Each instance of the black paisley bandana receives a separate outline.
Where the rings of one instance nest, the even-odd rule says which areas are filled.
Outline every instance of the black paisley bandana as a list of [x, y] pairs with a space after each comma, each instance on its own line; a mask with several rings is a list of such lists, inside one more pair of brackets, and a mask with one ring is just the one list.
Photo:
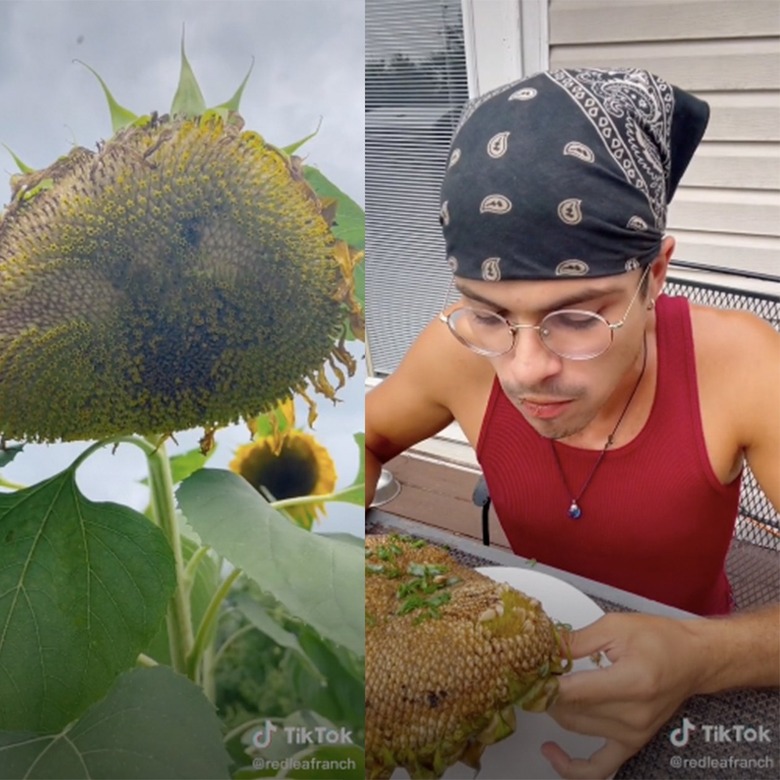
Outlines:
[[707, 103], [643, 70], [567, 69], [541, 73], [490, 92], [467, 105], [454, 139], [442, 188], [441, 220], [450, 267], [458, 277], [489, 280], [599, 277], [626, 272], [647, 264], [658, 255], [665, 228], [668, 204], [703, 135], [710, 115]]

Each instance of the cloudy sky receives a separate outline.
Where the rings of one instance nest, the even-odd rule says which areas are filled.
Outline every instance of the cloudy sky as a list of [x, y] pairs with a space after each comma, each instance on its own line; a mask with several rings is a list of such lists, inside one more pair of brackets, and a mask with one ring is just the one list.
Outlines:
[[[167, 2], [163, 0], [0, 0], [0, 140], [33, 168], [45, 166], [76, 144], [90, 148], [112, 134], [105, 99], [94, 76], [74, 59], [82, 60], [101, 74], [119, 103], [138, 114], [168, 110], [178, 82], [180, 37], [185, 24], [187, 54], [208, 105], [220, 104], [232, 95], [255, 57], [254, 69], [242, 99], [241, 112], [249, 129], [256, 130], [271, 142], [282, 147], [311, 133], [322, 119], [320, 133], [299, 152], [360, 204], [364, 203], [364, 0], [239, 0]], [[363, 380], [360, 374], [340, 394], [342, 404], [319, 401], [320, 417], [314, 433], [336, 460], [340, 486], [350, 483], [357, 469], [358, 455], [351, 434], [363, 430]], [[78, 473], [81, 487], [91, 499], [119, 501], [143, 509], [147, 492], [135, 481], [146, 474], [142, 455], [131, 447], [121, 447], [113, 457], [107, 450], [91, 458]], [[85, 446], [80, 443], [30, 447], [2, 472], [6, 479], [30, 484], [67, 466]], [[346, 530], [362, 534], [363, 510], [343, 504], [332, 504], [321, 530]], [[236, 446], [248, 440], [246, 429], [236, 428], [218, 434], [218, 451], [211, 464], [225, 468]], [[5, 179], [17, 170], [10, 155], [0, 146], [0, 177]], [[200, 434], [191, 431], [178, 437], [180, 451], [195, 447]], [[8, 203], [10, 188], [0, 188], [0, 204]]]

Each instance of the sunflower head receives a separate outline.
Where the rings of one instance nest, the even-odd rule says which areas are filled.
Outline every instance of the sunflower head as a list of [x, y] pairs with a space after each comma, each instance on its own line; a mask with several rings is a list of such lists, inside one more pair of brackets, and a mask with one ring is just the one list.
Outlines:
[[9, 438], [40, 440], [100, 438], [131, 433], [171, 432], [197, 426], [211, 428], [254, 415], [312, 382], [321, 393], [333, 394], [324, 366], [341, 364], [351, 375], [355, 365], [339, 342], [354, 306], [351, 270], [331, 232], [332, 204], [321, 202], [303, 176], [300, 162], [244, 127], [237, 109], [243, 83], [232, 100], [211, 111], [192, 98], [194, 79], [182, 51], [182, 78], [171, 115], [136, 117], [113, 103], [115, 134], [92, 151], [79, 146], [42, 171], [25, 170], [12, 181], [12, 201], [0, 218], [0, 433]]
[[[278, 501], [290, 498], [327, 495], [334, 491], [337, 478], [334, 464], [327, 450], [310, 435], [296, 429], [289, 429], [280, 434], [264, 436], [238, 449], [228, 468], [245, 478], [254, 488], [268, 499]], [[284, 511], [300, 526], [310, 530], [317, 517], [325, 511], [323, 502], [311, 502], [304, 504], [286, 507]]]

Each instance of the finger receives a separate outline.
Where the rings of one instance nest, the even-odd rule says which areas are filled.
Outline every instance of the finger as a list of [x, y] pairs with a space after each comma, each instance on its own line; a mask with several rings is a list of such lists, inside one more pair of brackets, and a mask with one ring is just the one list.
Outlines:
[[547, 742], [542, 745], [542, 754], [550, 763], [555, 771], [563, 778], [570, 780], [606, 780], [611, 777], [624, 762], [632, 755], [631, 751], [616, 741], [610, 740], [587, 759], [571, 758], [557, 743]]
[[582, 658], [603, 650], [611, 640], [611, 635], [605, 632], [604, 622], [604, 616], [585, 627], [568, 633], [566, 640], [573, 659]]
[[565, 691], [558, 696], [549, 708], [547, 712], [563, 729], [583, 734], [597, 736], [609, 736], [626, 743], [635, 742], [643, 732], [637, 725], [637, 719], [626, 715], [633, 714], [637, 706], [636, 703], [626, 701], [619, 685], [614, 693], [604, 694], [606, 688], [600, 685], [592, 693], [588, 691], [584, 693], [576, 692], [572, 695]]
[[622, 705], [626, 699], [626, 691], [632, 690], [631, 684], [633, 680], [630, 669], [626, 669], [620, 664], [616, 664], [602, 669], [584, 670], [561, 676], [558, 680], [558, 693], [555, 701], [571, 706], [591, 706], [605, 702], [615, 702]]
[[643, 734], [621, 720], [621, 710], [610, 707], [595, 713], [589, 709], [581, 710], [564, 707], [562, 708], [551, 708], [548, 713], [560, 727], [568, 731], [588, 736], [606, 738], [607, 734], [611, 738], [617, 740], [626, 745], [641, 742]]

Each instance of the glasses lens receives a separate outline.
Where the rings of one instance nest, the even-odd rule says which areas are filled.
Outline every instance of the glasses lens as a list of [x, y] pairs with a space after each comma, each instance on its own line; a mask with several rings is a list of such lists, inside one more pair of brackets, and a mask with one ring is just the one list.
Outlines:
[[613, 333], [605, 320], [595, 313], [576, 310], [562, 310], [546, 316], [541, 324], [540, 335], [546, 346], [552, 351], [560, 356], [572, 359], [588, 359], [602, 354], [610, 345]]
[[505, 353], [512, 348], [513, 340], [512, 333], [506, 320], [494, 313], [466, 308], [462, 308], [453, 312], [448, 319], [449, 326], [458, 339], [467, 346], [480, 353], [490, 355], [497, 355]]

